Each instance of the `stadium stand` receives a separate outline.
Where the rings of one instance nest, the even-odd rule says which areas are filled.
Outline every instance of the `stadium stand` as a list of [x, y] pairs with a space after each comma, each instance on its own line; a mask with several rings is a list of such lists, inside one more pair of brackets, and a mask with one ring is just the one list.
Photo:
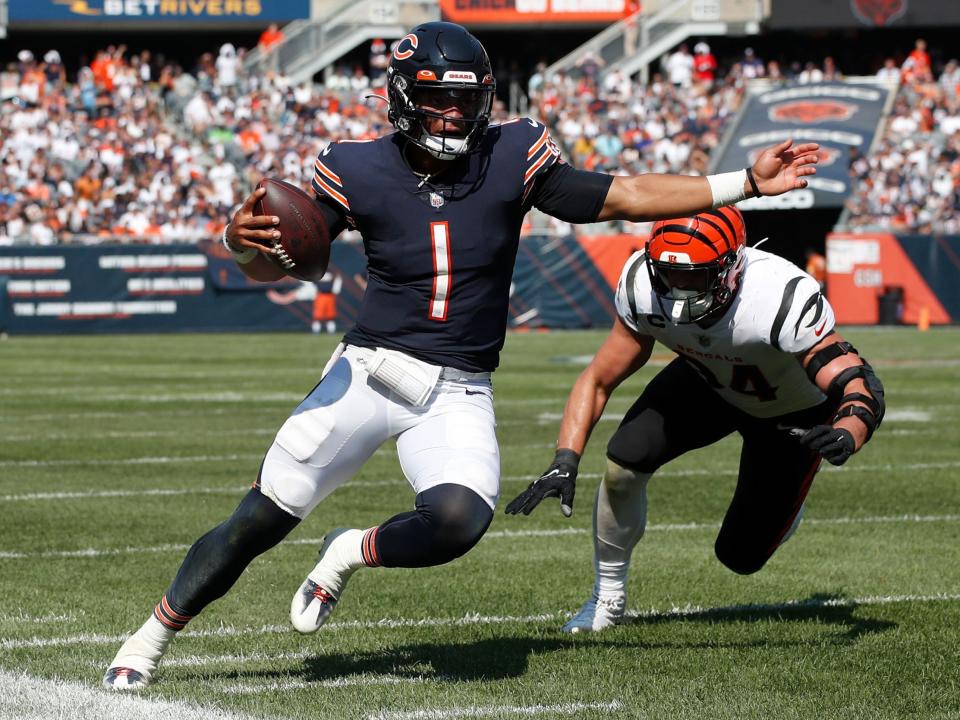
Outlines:
[[[266, 174], [305, 184], [317, 153], [331, 140], [371, 138], [389, 130], [383, 103], [369, 95], [378, 93], [363, 65], [339, 66], [326, 73], [324, 82], [294, 85], [278, 73], [246, 74], [241, 70], [246, 51], [226, 42], [215, 52], [203, 53], [190, 73], [175, 63], [159, 64], [149, 52], [129, 53], [123, 45], [104, 48], [68, 82], [59, 53], [53, 49], [40, 58], [25, 50], [0, 73], [0, 244], [104, 241], [178, 242], [216, 236], [234, 205]], [[646, 86], [615, 71], [603, 75], [602, 59], [588, 54], [569, 72], [545, 78], [543, 64], [531, 74], [528, 90], [530, 112], [545, 121], [573, 165], [616, 173], [663, 172], [706, 173], [711, 155], [741, 103], [749, 80], [816, 82], [842, 76], [832, 58], [782, 68], [775, 59], [765, 63], [752, 48], [743, 47], [718, 59], [703, 42], [667, 53]], [[876, 71], [880, 77], [900, 76], [903, 82], [881, 143], [871, 157], [850, 156], [850, 172], [857, 185], [840, 223], [849, 229], [874, 228], [956, 233], [960, 166], [960, 66], [952, 59], [935, 73], [921, 40], [901, 68], [891, 59]], [[376, 39], [371, 45], [370, 71], [378, 75], [386, 44]], [[506, 108], [498, 102], [497, 119], [506, 118]]]
[[889, 77], [891, 72], [901, 74], [902, 82], [880, 146], [867, 157], [855, 155], [850, 158], [850, 173], [855, 182], [853, 194], [848, 198], [841, 226], [851, 230], [888, 230], [898, 232], [943, 233], [954, 234], [960, 232], [960, 132], [960, 65], [952, 58], [935, 76], [924, 46], [914, 50], [899, 70], [890, 59], [877, 74]]

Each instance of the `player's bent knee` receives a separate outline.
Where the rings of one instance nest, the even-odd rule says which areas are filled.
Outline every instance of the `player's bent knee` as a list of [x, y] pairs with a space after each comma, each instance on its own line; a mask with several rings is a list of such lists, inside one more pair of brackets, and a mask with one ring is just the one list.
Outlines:
[[467, 552], [479, 542], [493, 518], [493, 511], [484, 498], [470, 488], [454, 484], [442, 484], [424, 491], [418, 499], [418, 508], [432, 529], [437, 547], [447, 561], [459, 557]]
[[661, 463], [658, 452], [654, 450], [642, 435], [638, 437], [636, 433], [622, 432], [618, 431], [611, 438], [608, 443], [606, 452], [608, 460], [625, 469], [630, 469], [639, 473], [651, 474], [657, 470]]
[[638, 488], [640, 484], [645, 485], [649, 480], [650, 474], [625, 467], [608, 458], [606, 471], [603, 478], [603, 482], [608, 492], [621, 493]]
[[751, 552], [736, 544], [725, 542], [719, 537], [715, 544], [715, 554], [719, 561], [730, 570], [741, 575], [749, 575], [757, 572], [763, 568], [772, 555], [767, 553]]

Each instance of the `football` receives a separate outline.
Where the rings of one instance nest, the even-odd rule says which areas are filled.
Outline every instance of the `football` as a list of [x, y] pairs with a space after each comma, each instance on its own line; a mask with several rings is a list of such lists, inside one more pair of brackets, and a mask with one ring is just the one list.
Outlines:
[[329, 262], [331, 241], [328, 228], [315, 200], [308, 194], [292, 184], [276, 178], [268, 177], [262, 179], [257, 187], [264, 187], [267, 191], [253, 207], [253, 215], [273, 215], [278, 217], [281, 237], [272, 244], [279, 252], [265, 255], [287, 275], [305, 281], [318, 281], [325, 273]]

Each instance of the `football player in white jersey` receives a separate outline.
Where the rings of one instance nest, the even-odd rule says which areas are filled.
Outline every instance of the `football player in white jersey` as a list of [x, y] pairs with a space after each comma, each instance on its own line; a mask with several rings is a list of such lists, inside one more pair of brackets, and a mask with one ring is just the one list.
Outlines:
[[[632, 550], [644, 532], [647, 512], [646, 487], [653, 473], [668, 461], [738, 431], [743, 440], [738, 483], [714, 546], [718, 559], [737, 574], [756, 573], [798, 526], [804, 502], [822, 457], [839, 466], [868, 441], [884, 415], [884, 388], [866, 361], [834, 329], [834, 313], [815, 280], [788, 261], [758, 249], [746, 247], [743, 217], [730, 205], [691, 217], [656, 222], [644, 250], [632, 255], [622, 272], [616, 296], [617, 318], [611, 332], [570, 393], [560, 427], [555, 458], [549, 469], [506, 507], [509, 514], [530, 513], [544, 497], [559, 496], [564, 515], [571, 514], [578, 463], [590, 435], [615, 387], [646, 363], [657, 340], [680, 356], [657, 374], [625, 416], [607, 446], [608, 465], [594, 505], [595, 584], [592, 596], [563, 628], [567, 632], [598, 631], [616, 624], [624, 616], [627, 574]], [[691, 418], [708, 418], [710, 422], [691, 422]]]

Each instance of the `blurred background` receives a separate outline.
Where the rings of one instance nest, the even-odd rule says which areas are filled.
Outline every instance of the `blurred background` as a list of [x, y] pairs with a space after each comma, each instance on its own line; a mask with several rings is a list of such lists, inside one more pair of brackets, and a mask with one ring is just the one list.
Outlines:
[[[783, 255], [821, 280], [842, 324], [945, 325], [960, 320], [960, 72], [952, 39], [960, 22], [960, 5], [926, 0], [450, 0], [0, 0], [0, 331], [12, 334], [226, 330], [298, 330], [337, 333], [353, 322], [365, 284], [365, 260], [359, 239], [348, 235], [336, 241], [330, 270], [322, 283], [251, 284], [216, 242], [237, 205], [263, 176], [277, 176], [308, 188], [316, 155], [332, 140], [371, 138], [389, 132], [382, 86], [392, 44], [416, 23], [443, 18], [466, 25], [488, 47], [498, 83], [497, 121], [527, 114], [548, 124], [568, 163], [610, 173], [677, 172], [697, 175], [737, 169], [751, 163], [756, 151], [787, 136], [823, 145], [820, 173], [805, 191], [743, 202], [751, 245], [769, 237], [764, 248]], [[574, 228], [533, 211], [527, 217], [514, 282], [509, 323], [517, 330], [606, 327], [613, 318], [612, 289], [624, 261], [645, 242], [646, 224], [608, 223]]]

